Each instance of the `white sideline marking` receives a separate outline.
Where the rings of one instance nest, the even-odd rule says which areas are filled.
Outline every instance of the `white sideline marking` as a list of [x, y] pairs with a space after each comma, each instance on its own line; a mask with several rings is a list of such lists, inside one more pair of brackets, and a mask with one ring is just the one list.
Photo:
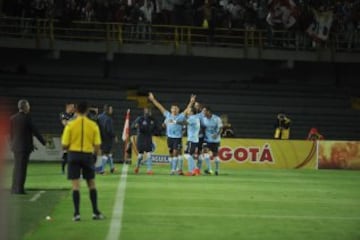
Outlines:
[[124, 204], [126, 185], [128, 166], [127, 164], [124, 164], [122, 170], [120, 183], [118, 185], [116, 196], [115, 195], [116, 199], [113, 209], [112, 218], [106, 240], [118, 240], [120, 236], [122, 225], [122, 220]]
[[34, 202], [38, 200], [41, 196], [41, 195], [45, 193], [47, 191], [40, 191], [38, 192], [28, 201], [33, 202]]

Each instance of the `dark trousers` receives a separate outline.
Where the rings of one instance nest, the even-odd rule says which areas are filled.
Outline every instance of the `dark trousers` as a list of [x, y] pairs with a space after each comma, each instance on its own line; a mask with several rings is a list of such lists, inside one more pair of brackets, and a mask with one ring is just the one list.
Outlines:
[[25, 192], [24, 186], [25, 184], [27, 172], [27, 166], [29, 161], [30, 153], [31, 152], [22, 151], [20, 152], [14, 152], [14, 156], [15, 160], [13, 172], [12, 187], [11, 192], [17, 194], [24, 194]]

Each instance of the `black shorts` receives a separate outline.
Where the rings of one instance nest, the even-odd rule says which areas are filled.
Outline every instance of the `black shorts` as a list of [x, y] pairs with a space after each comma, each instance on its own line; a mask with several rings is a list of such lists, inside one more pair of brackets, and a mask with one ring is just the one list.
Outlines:
[[198, 143], [188, 141], [187, 143], [187, 147], [185, 151], [185, 153], [192, 155], [197, 154], [198, 154]]
[[168, 136], [167, 141], [169, 152], [170, 153], [172, 153], [174, 149], [175, 150], [181, 151], [182, 147], [182, 139], [180, 138], [169, 138]]
[[82, 174], [83, 178], [87, 180], [94, 179], [95, 177], [95, 164], [93, 156], [94, 155], [90, 153], [74, 152], [68, 152], [68, 179], [71, 180], [79, 179], [81, 174]]
[[213, 154], [215, 156], [217, 156], [219, 147], [220, 147], [220, 143], [209, 143], [207, 142], [203, 144], [203, 148], [205, 149], [206, 148], [210, 150]]
[[68, 154], [67, 152], [63, 152], [62, 158], [63, 162], [67, 163], [67, 160], [68, 156], [67, 158]]
[[198, 152], [201, 153], [203, 148], [204, 141], [204, 137], [200, 137], [202, 138], [199, 138], [198, 147]]
[[137, 141], [137, 145], [138, 153], [151, 152], [153, 151], [153, 147], [152, 138], [151, 136], [149, 137], [138, 136]]

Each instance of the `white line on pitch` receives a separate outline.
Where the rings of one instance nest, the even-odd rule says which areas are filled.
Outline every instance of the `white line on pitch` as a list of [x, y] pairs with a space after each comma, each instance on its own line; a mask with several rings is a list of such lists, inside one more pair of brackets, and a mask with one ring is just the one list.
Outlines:
[[45, 193], [47, 191], [40, 191], [38, 192], [28, 201], [33, 202], [34, 202], [38, 200], [41, 196], [41, 195]]
[[128, 166], [127, 164], [124, 164], [122, 170], [121, 177], [119, 185], [118, 183], [117, 192], [115, 198], [115, 203], [113, 209], [112, 217], [109, 229], [106, 240], [118, 240], [120, 236], [122, 225], [122, 220], [124, 204], [126, 185]]

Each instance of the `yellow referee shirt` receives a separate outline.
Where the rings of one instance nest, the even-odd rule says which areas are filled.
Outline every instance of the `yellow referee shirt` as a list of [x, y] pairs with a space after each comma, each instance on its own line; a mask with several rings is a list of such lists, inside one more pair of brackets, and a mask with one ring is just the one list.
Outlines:
[[68, 146], [69, 151], [89, 153], [94, 153], [94, 145], [100, 145], [101, 143], [100, 131], [96, 123], [85, 116], [77, 116], [74, 120], [70, 121], [65, 127], [62, 136], [62, 146]]

